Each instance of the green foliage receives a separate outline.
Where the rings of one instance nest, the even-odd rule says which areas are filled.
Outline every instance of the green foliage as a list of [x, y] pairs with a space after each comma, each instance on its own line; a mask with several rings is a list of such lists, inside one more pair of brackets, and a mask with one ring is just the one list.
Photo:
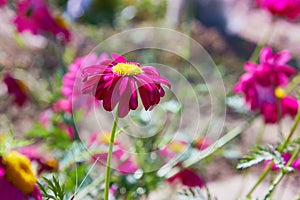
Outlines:
[[241, 160], [237, 166], [237, 169], [243, 169], [248, 168], [261, 162], [264, 161], [272, 160], [277, 167], [279, 168], [283, 168], [284, 166], [284, 161], [282, 157], [281, 158], [281, 153], [276, 150], [272, 145], [267, 145], [267, 147], [260, 146], [256, 146], [256, 148], [249, 151], [249, 153], [252, 155], [246, 156]]
[[29, 145], [33, 143], [33, 141], [32, 140], [22, 139], [15, 139], [12, 129], [10, 134], [0, 134], [0, 156], [4, 154], [12, 149], [13, 149]]
[[212, 198], [210, 193], [207, 187], [206, 188], [206, 198], [205, 196], [202, 192], [199, 187], [195, 187], [193, 188], [186, 188], [179, 192], [178, 195], [178, 199], [181, 200], [201, 200], [203, 199], [212, 200], [217, 198]]
[[43, 184], [42, 185], [39, 181], [38, 184], [41, 190], [43, 197], [43, 199], [50, 200], [64, 200], [65, 198], [65, 186], [60, 184], [58, 180], [53, 176], [52, 175], [52, 180], [48, 179], [44, 177], [43, 178], [43, 179], [45, 183]]

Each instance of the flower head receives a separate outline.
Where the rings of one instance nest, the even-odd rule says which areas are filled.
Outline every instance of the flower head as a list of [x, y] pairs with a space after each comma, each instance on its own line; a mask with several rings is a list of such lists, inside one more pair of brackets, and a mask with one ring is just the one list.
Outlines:
[[58, 39], [62, 41], [70, 41], [70, 33], [63, 22], [62, 18], [54, 18], [50, 13], [47, 6], [46, 2], [43, 0], [21, 0], [17, 5], [17, 15], [14, 19], [13, 22], [16, 26], [19, 32], [29, 31], [33, 34], [50, 34], [54, 35]]
[[255, 0], [256, 4], [262, 8], [270, 12], [271, 14], [283, 17], [290, 19], [294, 19], [298, 17], [300, 14], [300, 1], [298, 0]]
[[244, 67], [246, 72], [240, 79], [234, 87], [234, 91], [237, 93], [244, 93], [246, 103], [250, 104], [250, 110], [259, 110], [264, 117], [266, 123], [276, 123], [278, 120], [278, 105], [282, 116], [286, 115], [295, 116], [297, 112], [298, 108], [298, 102], [296, 99], [281, 92], [279, 88], [288, 84], [290, 77], [296, 74], [296, 70], [290, 66], [286, 64], [291, 58], [289, 52], [285, 50], [274, 54], [270, 47], [264, 47], [260, 53], [260, 64], [256, 64], [251, 62], [247, 62]]
[[11, 75], [8, 73], [7, 72], [4, 76], [4, 83], [5, 83], [7, 87], [8, 93], [14, 96], [14, 103], [21, 107], [22, 106], [28, 101], [28, 96], [29, 90], [28, 88], [23, 81], [20, 80], [15, 78]]
[[112, 111], [118, 103], [118, 115], [122, 118], [128, 114], [130, 110], [135, 110], [138, 105], [138, 92], [139, 92], [143, 105], [146, 110], [150, 110], [160, 102], [160, 98], [164, 96], [165, 93], [162, 84], [170, 87], [170, 83], [167, 79], [160, 77], [160, 73], [152, 66], [146, 66], [140, 67], [140, 64], [136, 62], [127, 62], [126, 58], [114, 53], [112, 55], [112, 60], [106, 60], [97, 65], [90, 66], [83, 69], [83, 77], [84, 85], [82, 91], [93, 95], [97, 99], [103, 102], [104, 109], [108, 111]]
[[41, 200], [42, 198], [40, 191], [36, 183], [37, 181], [32, 167], [29, 159], [26, 156], [14, 151], [9, 152], [0, 159], [0, 192], [2, 196], [5, 196], [5, 199], [9, 200], [22, 199], [27, 200], [32, 199], [37, 200]]

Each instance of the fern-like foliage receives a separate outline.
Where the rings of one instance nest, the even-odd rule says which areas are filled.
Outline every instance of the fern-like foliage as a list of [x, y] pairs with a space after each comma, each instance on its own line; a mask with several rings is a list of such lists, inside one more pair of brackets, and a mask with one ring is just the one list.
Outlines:
[[282, 157], [281, 158], [281, 153], [276, 150], [272, 145], [267, 145], [267, 147], [260, 146], [256, 146], [256, 148], [249, 151], [249, 152], [251, 155], [246, 156], [241, 160], [237, 166], [237, 169], [243, 169], [248, 168], [261, 162], [271, 160], [275, 163], [274, 164], [279, 168], [283, 168], [284, 166], [284, 161]]
[[65, 186], [60, 184], [58, 180], [53, 176], [52, 175], [52, 180], [48, 179], [44, 177], [43, 178], [45, 185], [42, 185], [42, 184], [38, 182], [39, 188], [41, 189], [42, 193], [43, 199], [48, 200], [64, 200], [65, 198]]
[[206, 186], [206, 195], [202, 193], [202, 192], [199, 187], [196, 187], [192, 188], [188, 187], [183, 189], [178, 193], [178, 199], [181, 200], [216, 200], [216, 198], [212, 198], [212, 197], [208, 188]]

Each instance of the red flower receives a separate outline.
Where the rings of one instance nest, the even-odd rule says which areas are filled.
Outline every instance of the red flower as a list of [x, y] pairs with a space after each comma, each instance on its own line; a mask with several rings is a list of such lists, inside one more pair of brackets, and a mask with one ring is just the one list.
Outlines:
[[290, 66], [286, 64], [291, 58], [289, 52], [285, 50], [274, 54], [272, 53], [272, 49], [269, 47], [264, 47], [260, 53], [260, 64], [250, 63], [252, 62], [247, 62], [244, 67], [246, 72], [240, 79], [234, 87], [234, 91], [237, 93], [244, 93], [246, 103], [250, 104], [250, 110], [259, 110], [264, 117], [266, 123], [276, 123], [278, 120], [278, 108], [277, 101], [279, 102], [279, 106], [281, 110], [281, 116], [288, 115], [293, 117], [297, 114], [298, 108], [298, 102], [295, 98], [288, 96], [284, 95], [276, 98], [275, 92], [277, 87], [281, 87], [287, 85], [289, 79], [292, 75], [296, 74], [296, 70]]
[[58, 39], [62, 41], [69, 41], [71, 36], [62, 18], [57, 17], [57, 18], [52, 17], [50, 13], [44, 0], [22, 0], [17, 5], [17, 15], [13, 21], [17, 28], [19, 32], [29, 31], [33, 34], [50, 34], [54, 35]]
[[255, 0], [256, 4], [262, 8], [268, 11], [274, 15], [276, 15], [290, 19], [294, 19], [298, 17], [300, 14], [300, 1], [298, 0]]
[[182, 170], [178, 172], [178, 173], [171, 177], [167, 179], [167, 181], [172, 183], [177, 181], [181, 182], [184, 185], [190, 187], [203, 187], [205, 184], [205, 182], [200, 176], [190, 169], [182, 169]]
[[14, 103], [21, 107], [22, 106], [28, 101], [28, 94], [29, 90], [28, 88], [22, 80], [16, 79], [8, 73], [7, 72], [4, 76], [4, 83], [5, 83], [7, 87], [8, 93], [14, 96]]
[[166, 79], [161, 77], [158, 71], [153, 66], [146, 66], [140, 67], [140, 64], [136, 62], [127, 62], [126, 58], [114, 53], [112, 55], [113, 60], [106, 60], [97, 65], [90, 66], [83, 69], [83, 77], [84, 85], [82, 89], [83, 93], [89, 93], [95, 96], [95, 99], [102, 100], [104, 109], [108, 111], [112, 111], [118, 103], [118, 115], [122, 118], [128, 114], [130, 110], [135, 110], [138, 105], [138, 99], [137, 90], [139, 93], [143, 104], [146, 110], [150, 110], [159, 103], [161, 97], [163, 97], [165, 93], [161, 85], [163, 84], [170, 87], [170, 82]]

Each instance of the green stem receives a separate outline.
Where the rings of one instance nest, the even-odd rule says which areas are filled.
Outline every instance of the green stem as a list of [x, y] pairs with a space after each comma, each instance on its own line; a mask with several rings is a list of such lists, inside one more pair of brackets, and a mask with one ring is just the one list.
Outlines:
[[[266, 195], [264, 199], [267, 200], [269, 199], [277, 185], [278, 185], [283, 178], [287, 172], [288, 171], [282, 170], [280, 174], [273, 180], [269, 188], [269, 192]], [[300, 151], [300, 144], [295, 152], [294, 150], [294, 152], [292, 156], [289, 160], [287, 164], [286, 163], [286, 167], [289, 167], [296, 158]]]
[[296, 116], [291, 129], [289, 134], [287, 138], [284, 142], [279, 148], [278, 150], [281, 154], [282, 153], [290, 141], [290, 140], [295, 132], [296, 129], [299, 123], [300, 119], [300, 109], [299, 107], [298, 112]]
[[112, 153], [114, 142], [115, 135], [118, 121], [118, 113], [116, 113], [116, 114], [113, 125], [111, 134], [109, 148], [107, 160], [106, 165], [105, 185], [104, 198], [104, 200], [108, 200], [109, 189], [110, 181], [110, 166], [112, 157]]
[[246, 194], [247, 198], [251, 199], [251, 195], [253, 192], [257, 187], [264, 179], [267, 175], [271, 169], [273, 164], [273, 163], [272, 161], [262, 173], [259, 177], [257, 182], [255, 184], [247, 194], [247, 196]]
[[[290, 140], [295, 132], [296, 129], [299, 123], [300, 119], [300, 109], [299, 109], [296, 117], [295, 118], [293, 125], [288, 136], [284, 142], [278, 149], [278, 150], [281, 154], [287, 146], [290, 141]], [[258, 185], [262, 182], [270, 171], [274, 162], [271, 162], [267, 167], [262, 173], [259, 177], [258, 181], [256, 183], [251, 189], [248, 193], [247, 196], [248, 198], [251, 197], [252, 192], [256, 189]]]

